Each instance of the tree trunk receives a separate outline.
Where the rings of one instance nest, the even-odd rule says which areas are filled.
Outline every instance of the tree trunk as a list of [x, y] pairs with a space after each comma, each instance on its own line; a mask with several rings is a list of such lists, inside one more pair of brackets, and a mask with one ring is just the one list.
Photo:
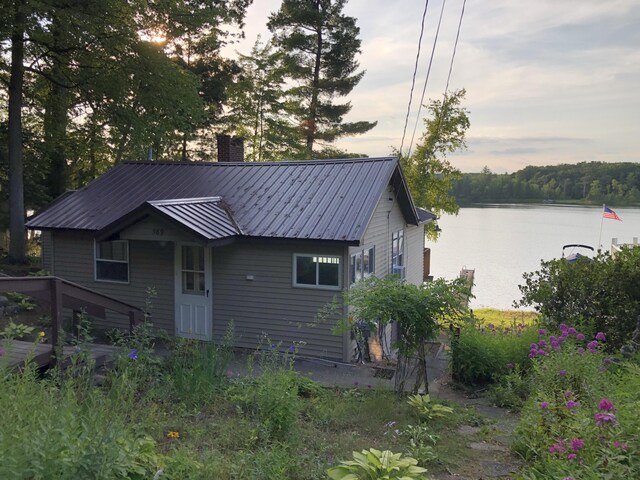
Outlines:
[[26, 263], [25, 232], [24, 184], [22, 156], [23, 152], [22, 137], [22, 120], [21, 116], [24, 73], [23, 61], [24, 57], [24, 33], [26, 20], [23, 9], [25, 1], [18, 1], [15, 5], [14, 24], [11, 39], [11, 62], [9, 88], [8, 123], [9, 189], [10, 217], [10, 234], [9, 257], [10, 261], [20, 263]]
[[[65, 192], [67, 185], [66, 130], [68, 123], [68, 103], [69, 97], [67, 88], [57, 83], [51, 83], [50, 91], [47, 99], [44, 120], [44, 134], [46, 154], [50, 170], [50, 175], [48, 180], [49, 194], [53, 200]], [[64, 81], [60, 76], [61, 67], [54, 67], [52, 74], [54, 79]]]

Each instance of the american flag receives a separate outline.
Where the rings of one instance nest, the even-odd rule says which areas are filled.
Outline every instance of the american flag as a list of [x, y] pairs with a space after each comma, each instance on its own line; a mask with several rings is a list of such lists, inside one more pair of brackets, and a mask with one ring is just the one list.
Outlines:
[[611, 209], [605, 205], [604, 208], [603, 214], [603, 218], [613, 219], [615, 220], [622, 221], [616, 213], [616, 212]]

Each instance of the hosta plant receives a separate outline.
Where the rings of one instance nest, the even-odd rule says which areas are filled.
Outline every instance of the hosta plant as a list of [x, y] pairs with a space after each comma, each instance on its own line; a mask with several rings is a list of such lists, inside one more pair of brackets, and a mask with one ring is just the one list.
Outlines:
[[418, 461], [413, 458], [409, 457], [402, 458], [402, 453], [395, 454], [390, 451], [380, 451], [372, 448], [361, 452], [353, 452], [353, 456], [354, 460], [348, 461], [342, 461], [340, 465], [329, 469], [327, 472], [330, 478], [334, 480], [403, 480], [426, 479], [426, 469], [421, 467], [417, 466]]
[[432, 402], [429, 395], [413, 395], [409, 396], [407, 402], [418, 414], [421, 419], [426, 420], [431, 420], [438, 417], [443, 417], [449, 414], [453, 413], [453, 408], [441, 404]]

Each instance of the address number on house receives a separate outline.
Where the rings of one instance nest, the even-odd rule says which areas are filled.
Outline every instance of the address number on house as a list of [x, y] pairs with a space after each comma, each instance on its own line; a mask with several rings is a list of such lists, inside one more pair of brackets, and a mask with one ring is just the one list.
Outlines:
[[165, 230], [164, 232], [164, 228], [152, 228], [152, 234], [155, 236], [164, 236]]

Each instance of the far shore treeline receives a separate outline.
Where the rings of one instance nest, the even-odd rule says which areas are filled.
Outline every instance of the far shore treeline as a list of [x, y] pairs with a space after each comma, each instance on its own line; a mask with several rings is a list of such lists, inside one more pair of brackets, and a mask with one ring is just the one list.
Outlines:
[[625, 163], [583, 162], [576, 164], [564, 164], [552, 166], [530, 166], [510, 174], [494, 174], [487, 166], [479, 173], [466, 173], [453, 185], [452, 193], [461, 206], [477, 203], [517, 203], [538, 202], [592, 204], [609, 204], [617, 206], [633, 206], [640, 205], [640, 163]]

